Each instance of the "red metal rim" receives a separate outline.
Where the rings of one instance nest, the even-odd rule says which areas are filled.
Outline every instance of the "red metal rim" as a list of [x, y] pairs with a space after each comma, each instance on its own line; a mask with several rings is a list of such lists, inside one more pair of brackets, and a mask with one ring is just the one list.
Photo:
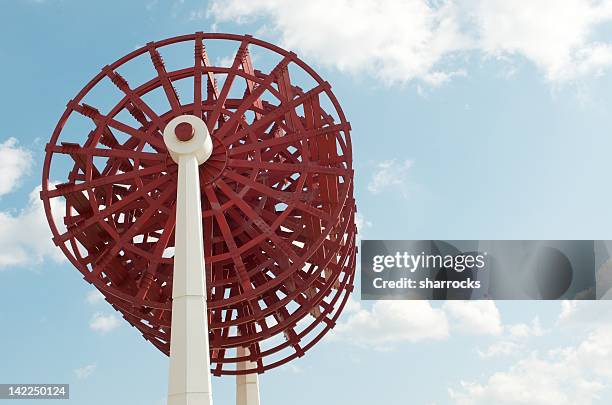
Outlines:
[[[42, 197], [54, 240], [87, 281], [95, 285], [116, 308], [158, 348], [168, 354], [170, 333], [174, 207], [176, 192], [176, 166], [169, 156], [160, 134], [167, 122], [180, 114], [194, 114], [206, 121], [213, 138], [213, 155], [200, 169], [209, 312], [212, 369], [215, 375], [262, 372], [300, 356], [332, 328], [352, 288], [356, 250], [350, 127], [329, 85], [294, 54], [249, 36], [198, 33], [147, 44], [106, 67], [70, 101], [48, 144], [43, 169]], [[154, 68], [153, 79], [133, 88], [120, 72], [133, 61], [147, 57]], [[174, 71], [167, 68], [161, 52], [173, 53], [172, 47], [188, 45], [192, 50], [190, 64]], [[209, 60], [207, 48], [216, 41], [236, 49], [229, 66], [216, 66]], [[262, 49], [277, 56], [277, 63], [265, 73], [254, 68], [251, 54]], [[234, 365], [240, 360], [233, 348], [248, 347], [255, 369], [238, 371]], [[89, 104], [101, 87], [107, 112]], [[65, 201], [66, 208], [63, 214], [51, 211], [54, 198]], [[187, 83], [193, 94], [181, 98], [175, 86]], [[84, 116], [91, 130], [87, 135], [73, 137], [74, 126], [85, 132]], [[150, 103], [154, 94], [166, 100], [166, 107]], [[111, 103], [104, 99], [112, 90], [119, 93]], [[55, 185], [50, 182], [50, 173], [63, 182]]]

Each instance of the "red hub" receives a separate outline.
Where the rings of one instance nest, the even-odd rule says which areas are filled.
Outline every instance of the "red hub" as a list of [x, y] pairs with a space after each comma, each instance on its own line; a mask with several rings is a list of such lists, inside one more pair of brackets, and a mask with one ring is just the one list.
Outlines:
[[[144, 337], [165, 353], [169, 352], [177, 167], [168, 154], [161, 135], [166, 123], [178, 115], [193, 114], [205, 120], [213, 139], [213, 154], [200, 168], [212, 370], [215, 375], [262, 372], [302, 355], [333, 327], [352, 290], [356, 256], [352, 157], [348, 123], [329, 85], [294, 54], [249, 36], [197, 33], [148, 44], [104, 68], [68, 105], [51, 138], [44, 163], [42, 197], [55, 241], [71, 262]], [[233, 47], [235, 53], [229, 66], [215, 66], [207, 53], [216, 46]], [[131, 84], [124, 76], [131, 72], [141, 74], [143, 63], [149, 63], [155, 75], [142, 84]], [[237, 356], [235, 347], [248, 347], [255, 369], [237, 371], [236, 363], [247, 359]], [[275, 63], [270, 69], [254, 70], [250, 54], [256, 53]], [[190, 124], [177, 126], [176, 136], [185, 141], [194, 136]], [[65, 200], [65, 212], [52, 212], [54, 198]], [[172, 54], [172, 69], [164, 64], [161, 53]], [[49, 179], [64, 181], [53, 187]]]
[[193, 138], [194, 134], [194, 130], [192, 126], [187, 122], [180, 122], [176, 127], [174, 131], [177, 138], [178, 139], [183, 142], [188, 141]]

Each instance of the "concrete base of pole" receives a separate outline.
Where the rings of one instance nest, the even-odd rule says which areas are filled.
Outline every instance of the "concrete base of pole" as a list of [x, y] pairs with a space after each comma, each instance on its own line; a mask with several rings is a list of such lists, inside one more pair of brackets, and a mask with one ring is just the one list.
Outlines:
[[[236, 405], [260, 405], [258, 374], [252, 373], [253, 374], [240, 375], [236, 376]], [[243, 370], [254, 366], [250, 361], [238, 363], [238, 368]], [[249, 354], [248, 349], [244, 348], [238, 348], [238, 356], [245, 356]]]

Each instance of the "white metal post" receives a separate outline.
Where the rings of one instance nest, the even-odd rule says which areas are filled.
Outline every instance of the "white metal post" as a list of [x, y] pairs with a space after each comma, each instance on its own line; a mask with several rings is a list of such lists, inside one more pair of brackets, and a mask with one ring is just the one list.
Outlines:
[[[253, 373], [249, 374], [236, 376], [236, 405], [260, 405], [258, 375], [257, 373]], [[249, 361], [246, 361], [238, 363], [238, 369], [243, 370], [252, 368], [256, 365]], [[248, 355], [249, 353], [248, 349], [241, 347], [237, 349], [237, 354], [239, 357]]]
[[164, 130], [164, 141], [173, 159], [178, 165], [178, 177], [176, 211], [174, 274], [173, 278], [171, 335], [168, 398], [167, 405], [212, 405], [205, 269], [204, 262], [202, 221], [199, 174], [198, 166], [207, 160], [212, 152], [212, 142], [205, 123], [199, 118], [191, 115], [178, 116], [170, 121]]

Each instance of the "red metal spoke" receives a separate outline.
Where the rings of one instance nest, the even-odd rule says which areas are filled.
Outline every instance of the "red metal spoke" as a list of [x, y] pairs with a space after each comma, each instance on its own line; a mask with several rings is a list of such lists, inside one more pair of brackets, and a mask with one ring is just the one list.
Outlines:
[[289, 144], [293, 144], [294, 145], [301, 141], [306, 140], [313, 139], [322, 135], [339, 132], [340, 131], [346, 131], [350, 129], [349, 123], [344, 123], [315, 129], [307, 130], [300, 132], [289, 134], [289, 133], [279, 137], [268, 138], [255, 143], [251, 143], [240, 146], [233, 147], [229, 152], [230, 157], [247, 152]]
[[132, 150], [120, 149], [104, 149], [89, 147], [82, 147], [78, 144], [62, 143], [62, 146], [54, 145], [48, 145], [46, 150], [56, 153], [65, 154], [77, 154], [87, 156], [112, 157], [116, 158], [129, 159], [135, 158], [147, 161], [165, 161], [168, 157], [162, 154], [149, 152], [140, 152]]
[[147, 127], [149, 123], [146, 119], [145, 115], [149, 117], [152, 122], [159, 128], [163, 128], [163, 124], [157, 114], [141, 97], [137, 95], [135, 91], [131, 89], [126, 79], [116, 72], [107, 66], [102, 70], [111, 80], [115, 86], [123, 92], [128, 98], [132, 104], [126, 106], [131, 115], [143, 125], [143, 127]]
[[[167, 168], [165, 164], [161, 164], [156, 166], [152, 166], [144, 169], [112, 175], [103, 176], [78, 184], [71, 183], [57, 184], [56, 189], [41, 192], [41, 194], [48, 198], [52, 198], [60, 196], [65, 196], [71, 193], [81, 192], [81, 191], [111, 184], [113, 185], [124, 184], [132, 184], [128, 180], [145, 177], [150, 175], [159, 173]], [[168, 174], [173, 173], [170, 170]]]
[[78, 104], [71, 107], [77, 112], [84, 116], [91, 118], [97, 125], [100, 122], [105, 122], [108, 126], [116, 129], [140, 140], [145, 141], [154, 146], [165, 151], [165, 146], [162, 139], [153, 137], [147, 133], [122, 123], [116, 120], [103, 115], [96, 108], [84, 104], [80, 105]]
[[64, 242], [70, 238], [72, 234], [81, 232], [90, 226], [104, 219], [133, 202], [141, 198], [158, 187], [172, 179], [168, 176], [162, 176], [157, 179], [148, 183], [144, 187], [130, 193], [127, 197], [112, 205], [102, 210], [97, 212], [74, 228], [70, 229], [59, 237], [56, 239], [60, 242]]
[[[288, 102], [294, 98], [294, 93], [292, 85], [288, 68], [285, 68], [280, 71], [279, 76], [278, 83], [279, 93], [281, 96], [281, 102]], [[294, 109], [290, 109], [285, 112], [285, 121], [288, 127], [290, 132], [295, 132], [295, 131], [303, 128], [299, 119]]]
[[194, 52], [194, 115], [202, 119], [202, 65], [203, 64], [202, 55], [205, 53], [203, 41], [203, 32], [198, 32], [195, 37]]
[[[129, 113], [135, 119], [142, 125], [144, 129], [148, 129], [151, 125], [153, 121], [149, 121], [146, 116], [143, 110], [138, 107], [133, 101], [129, 101], [131, 102], [126, 103], [126, 108]], [[137, 99], [134, 93], [131, 93], [133, 99]], [[140, 104], [144, 104], [144, 101], [140, 100], [143, 102]]]
[[333, 222], [333, 218], [327, 213], [311, 206], [296, 198], [295, 193], [290, 193], [293, 195], [287, 195], [288, 193], [276, 190], [266, 185], [257, 182], [251, 179], [238, 174], [232, 171], [227, 171], [225, 174], [226, 177], [245, 185], [264, 194], [274, 198], [283, 203], [288, 205], [292, 204], [297, 208], [307, 213], [321, 218], [328, 222]]
[[150, 205], [143, 212], [131, 225], [127, 231], [121, 234], [114, 244], [109, 246], [108, 252], [103, 255], [100, 262], [94, 264], [94, 270], [92, 273], [93, 277], [99, 275], [115, 257], [117, 253], [124, 249], [128, 250], [127, 241], [132, 239], [139, 231], [142, 226], [155, 214], [159, 211], [159, 205], [164, 202], [169, 198], [173, 196], [174, 192], [174, 188], [168, 188]]
[[109, 126], [117, 129], [131, 136], [147, 142], [154, 147], [159, 150], [166, 150], [166, 148], [161, 137], [155, 137], [147, 133], [134, 128], [113, 119], [111, 119], [107, 122]]
[[[211, 188], [206, 188], [205, 190], [206, 196], [215, 215], [217, 222], [230, 251], [236, 253], [237, 253], [237, 246], [230, 229], [230, 227], [223, 213], [220, 209], [219, 200]], [[236, 269], [243, 291], [248, 291], [252, 289], [252, 286], [246, 268], [242, 259], [238, 254], [232, 254], [232, 259], [234, 262]]]
[[302, 164], [294, 164], [275, 162], [269, 162], [261, 161], [263, 162], [235, 159], [229, 159], [228, 164], [232, 167], [254, 168], [262, 170], [275, 171], [294, 173], [302, 173], [327, 174], [341, 176], [345, 177], [353, 173], [351, 170], [344, 168], [338, 167], [322, 166], [314, 163]]
[[195, 115], [202, 118], [201, 109], [202, 93], [202, 89], [201, 85], [203, 68], [206, 68], [207, 84], [207, 101], [210, 102], [219, 98], [219, 92], [216, 79], [213, 71], [209, 69], [212, 65], [209, 60], [205, 45], [203, 41], [204, 34], [201, 32], [197, 32], [195, 38], [194, 89], [194, 107], [196, 111]]
[[238, 196], [222, 179], [217, 182], [218, 186], [227, 196], [236, 201], [236, 206], [253, 221], [255, 225], [279, 247], [285, 252], [294, 263], [300, 261], [299, 257], [290, 246], [283, 241], [274, 231], [274, 230], [260, 215], [241, 199]]
[[181, 106], [179, 98], [175, 88], [174, 88], [167, 72], [162, 58], [154, 42], [147, 43], [147, 47], [151, 60], [156, 70], [162, 84], [164, 91], [172, 109], [178, 112]]
[[226, 101], [231, 87], [235, 78], [238, 73], [238, 67], [241, 63], [244, 52], [246, 51], [249, 44], [249, 38], [245, 38], [241, 43], [237, 51], [232, 64], [225, 80], [220, 94], [216, 100], [216, 104], [214, 109], [209, 114], [206, 122], [209, 130], [212, 134], [216, 123], [220, 116], [222, 110], [225, 106], [225, 101]]
[[[208, 92], [207, 97], [208, 101], [217, 100], [219, 99], [219, 92], [218, 88], [217, 81], [214, 75], [214, 72], [209, 69], [207, 69], [207, 79], [208, 77], [207, 86], [207, 90]], [[205, 68], [211, 67], [212, 65], [209, 60], [208, 55], [206, 51], [205, 45], [203, 45], [201, 58]]]
[[[243, 58], [242, 64], [242, 68], [246, 75], [244, 76], [257, 76], [249, 53], [247, 50]], [[248, 93], [252, 94], [257, 84], [253, 81], [245, 77], [247, 88]], [[263, 105], [261, 99], [258, 97], [252, 104], [259, 110], [263, 110]], [[255, 112], [255, 119], [261, 118], [261, 112]], [[288, 59], [288, 56], [286, 56], [282, 59]], [[292, 52], [291, 57], [295, 56]]]
[[305, 102], [309, 97], [320, 93], [329, 90], [330, 86], [326, 81], [325, 83], [320, 84], [307, 92], [287, 102], [282, 102], [263, 117], [247, 127], [237, 132], [230, 137], [224, 139], [224, 143], [228, 145], [233, 143], [245, 136], [248, 131], [255, 131], [259, 129], [264, 128], [272, 122], [283, 116], [289, 111], [296, 108]]
[[[250, 87], [248, 96], [244, 98], [232, 116], [217, 132], [217, 137], [221, 138], [233, 130], [240, 123], [238, 122], [251, 105], [263, 109], [260, 98], [263, 93], [267, 90], [274, 80], [279, 72], [283, 70], [291, 61], [291, 56], [285, 56], [270, 73], [264, 82], [256, 86], [254, 84]], [[261, 118], [261, 114], [258, 114], [257, 119]]]

